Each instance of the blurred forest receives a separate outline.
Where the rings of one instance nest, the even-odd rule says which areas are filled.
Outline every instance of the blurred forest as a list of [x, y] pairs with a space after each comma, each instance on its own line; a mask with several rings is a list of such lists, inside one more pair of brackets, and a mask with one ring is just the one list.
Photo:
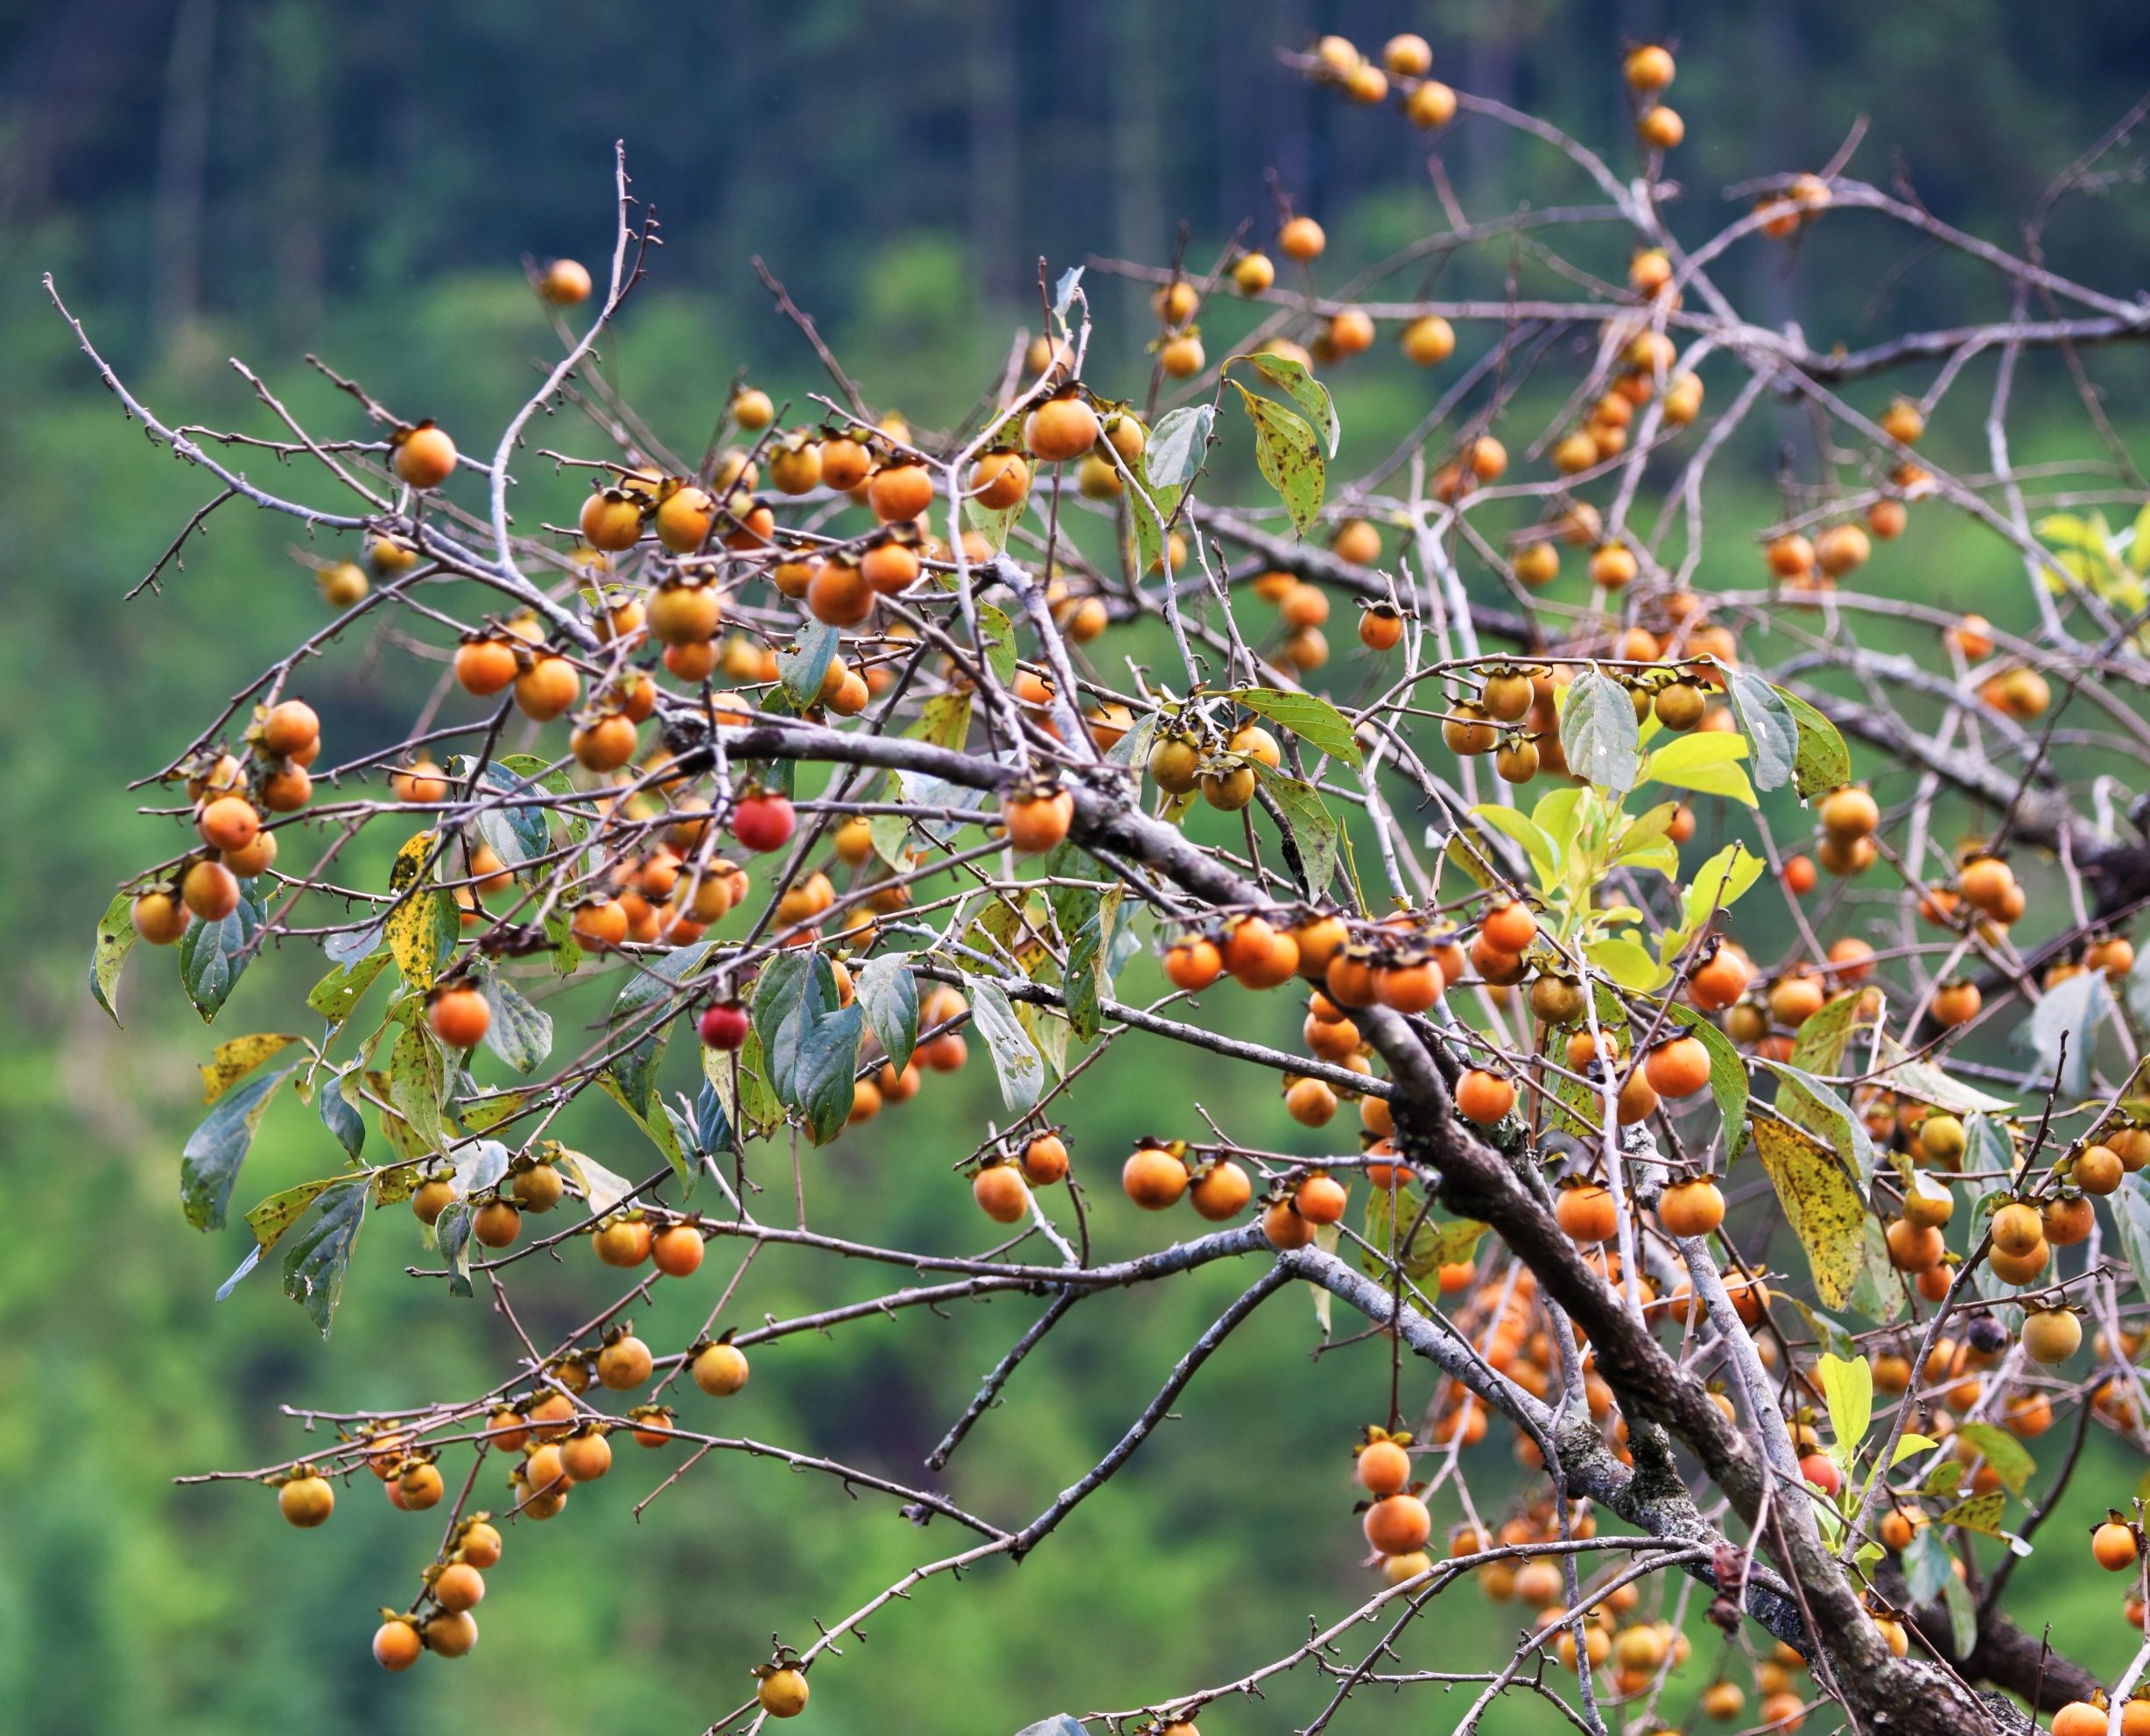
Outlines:
[[[1204, 266], [1242, 221], [1270, 227], [1265, 171], [1331, 228], [1334, 278], [1444, 222], [1422, 135], [1310, 91], [1273, 59], [1318, 30], [1425, 32], [1450, 82], [1555, 116], [1634, 170], [1613, 67], [1626, 39], [1675, 39], [1688, 130], [1670, 221], [1690, 236], [1723, 221], [1720, 186], [1821, 164], [1868, 116], [1852, 172], [1905, 187], [1950, 222], [2012, 246], [2042, 188], [2150, 85], [2150, 10], [2136, 0], [1924, 0], [1916, 7], [1837, 0], [1504, 0], [1468, 9], [1300, 0], [1117, 0], [1028, 8], [945, 0], [597, 7], [557, 0], [327, 5], [299, 0], [10, 0], [0, 7], [0, 481], [9, 630], [0, 636], [0, 888], [11, 917], [0, 1019], [0, 1163], [15, 1226], [0, 1285], [0, 1730], [35, 1736], [612, 1732], [686, 1736], [740, 1697], [769, 1633], [849, 1608], [933, 1549], [890, 1509], [748, 1459], [706, 1467], [632, 1522], [620, 1486], [545, 1529], [520, 1528], [469, 1662], [390, 1678], [366, 1654], [378, 1606], [406, 1602], [429, 1538], [359, 1486], [322, 1534], [292, 1534], [261, 1490], [172, 1488], [177, 1472], [268, 1462], [294, 1449], [276, 1402], [386, 1404], [475, 1388], [503, 1348], [498, 1322], [400, 1274], [419, 1250], [402, 1220], [371, 1231], [329, 1343], [264, 1279], [212, 1301], [247, 1237], [198, 1237], [177, 1212], [176, 1154], [196, 1118], [203, 1031], [155, 957], [131, 965], [116, 1030], [84, 990], [89, 935], [114, 887], [156, 842], [122, 786], [165, 761], [224, 693], [320, 621], [311, 576], [285, 552], [292, 526], [221, 515], [157, 594], [120, 601], [211, 489], [125, 426], [42, 292], [46, 270], [117, 367], [167, 418], [259, 429], [262, 413], [225, 358], [241, 355], [315, 427], [353, 434], [355, 418], [300, 362], [313, 350], [401, 410], [493, 437], [552, 343], [517, 259], [609, 249], [613, 140], [663, 221], [665, 249], [603, 363], [655, 425], [698, 451], [740, 367], [783, 400], [825, 383], [748, 268], [759, 253], [819, 320], [871, 397], [929, 425], [960, 419], [1036, 308], [1037, 260], [1170, 257], [1182, 221]], [[1134, 1469], [1022, 1567], [932, 1587], [872, 1623], [865, 1662], [815, 1676], [815, 1728], [980, 1732], [1239, 1675], [1350, 1606], [1370, 1583], [1349, 1556], [1344, 1430], [1388, 1376], [1378, 1345], [1319, 1358], [1311, 1311], [1274, 1310], [1233, 1340]], [[868, 1463], [915, 1465], [1029, 1315], [1009, 1301], [783, 1346], [758, 1365], [749, 1432]], [[1087, 1311], [1030, 1365], [950, 1475], [966, 1504], [1019, 1512], [1092, 1461], [1234, 1283], [1219, 1273]], [[1760, 320], [1797, 320], [1817, 345], [1992, 313], [1992, 285], [1832, 218], [1793, 250], [1747, 247], [1719, 278]], [[992, 1086], [973, 1068], [926, 1117], [889, 1116], [814, 1161], [861, 1237], [965, 1247], [977, 1221], [929, 1130], [956, 1106], [981, 1124]], [[2150, 212], [2137, 149], [2053, 223], [2053, 263], [2124, 294], [2150, 276]], [[1481, 218], [1575, 193], [1570, 165], [1466, 123], [1431, 145], [1465, 211]], [[306, 687], [350, 751], [399, 733], [431, 685], [423, 671], [347, 649]], [[1219, 1081], [1128, 1045], [1100, 1067], [1077, 1135], [1107, 1151]], [[1940, 521], [1893, 559], [1925, 599], [2020, 615], [2020, 573], [2005, 550]], [[1336, 376], [1349, 471], [1393, 446], [1436, 390], [1382, 347]], [[2110, 1593], [2043, 1550], [2015, 1582], [2087, 1664], [2113, 1671], [2133, 1650]], [[1152, 324], [1142, 293], [1092, 273], [1105, 383], [1139, 397]], [[2084, 450], [2092, 438], [2058, 370], [2025, 384], [2018, 457]], [[215, 1033], [279, 1028], [317, 973], [298, 956], [264, 960]], [[1732, 583], [1753, 582], [1741, 539], [1774, 510], [1766, 427], [1720, 511]], [[289, 1104], [267, 1122], [247, 1188], [262, 1193], [316, 1172], [319, 1135]], [[1271, 1700], [1205, 1715], [1205, 1736], [1289, 1727], [1317, 1684], [1286, 1681]], [[1518, 1619], [1461, 1591], [1440, 1633], [1453, 1668]], [[2142, 358], [2101, 357], [2110, 414], [2140, 449]], [[1441, 1719], [1446, 1704], [1360, 1697], [1338, 1729]], [[594, 1110], [563, 1135], [633, 1170], [632, 1129]], [[760, 1271], [749, 1313], [798, 1311], [801, 1269]], [[1496, 295], [1514, 258], [1458, 260], [1444, 283]], [[1936, 453], [1977, 468], [1981, 435], [1966, 414], [1936, 430]], [[2110, 1465], [2076, 1485], [2086, 1520], [2140, 1468]], [[597, 1283], [570, 1266], [547, 1292], [564, 1323]], [[1493, 1714], [1489, 1736], [1552, 1728], [1528, 1703]], [[615, 1479], [652, 1487], [663, 1471], [637, 1455]], [[651, 1340], [693, 1324], [652, 1315]]]

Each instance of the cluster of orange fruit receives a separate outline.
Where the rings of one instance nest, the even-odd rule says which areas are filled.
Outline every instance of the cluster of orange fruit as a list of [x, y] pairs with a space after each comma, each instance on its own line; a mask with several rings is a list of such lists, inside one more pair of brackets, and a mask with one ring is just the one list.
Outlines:
[[193, 921], [218, 922], [235, 912], [242, 896], [242, 882], [270, 872], [278, 856], [278, 840], [263, 816], [295, 813], [312, 798], [313, 780], [307, 769], [317, 760], [321, 746], [320, 720], [312, 706], [295, 698], [258, 708], [246, 735], [247, 757], [216, 752], [186, 775], [200, 853], [186, 860], [176, 872], [139, 889], [131, 903], [130, 918], [137, 937], [157, 945], [176, 945]]

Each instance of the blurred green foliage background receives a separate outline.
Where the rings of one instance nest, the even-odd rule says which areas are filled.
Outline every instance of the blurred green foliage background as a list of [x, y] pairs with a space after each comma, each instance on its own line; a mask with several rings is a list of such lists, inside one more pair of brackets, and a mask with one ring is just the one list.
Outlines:
[[[0, 1278], [0, 1727], [33, 1736], [692, 1732], [742, 1697], [772, 1628], [796, 1641], [953, 1542], [880, 1501], [743, 1457], [712, 1460], [631, 1521], [664, 1461], [635, 1452], [554, 1524], [513, 1532], [470, 1661], [387, 1677], [365, 1655], [377, 1606], [408, 1602], [434, 1533], [355, 1484], [325, 1532], [297, 1535], [248, 1486], [173, 1489], [175, 1473], [276, 1462], [303, 1439], [276, 1405], [389, 1406], [487, 1385], [510, 1350], [502, 1322], [401, 1276], [420, 1249], [400, 1212], [369, 1226], [329, 1343], [262, 1276], [212, 1302], [246, 1234], [195, 1235], [176, 1211], [176, 1153], [199, 1112], [192, 1066], [209, 1044], [158, 954], [130, 964], [115, 1030], [83, 989], [89, 931], [120, 878], [173, 847], [122, 788], [179, 750], [221, 696], [323, 618], [290, 522], [224, 511], [157, 594], [120, 601], [210, 487], [124, 425], [38, 285], [47, 269], [116, 365], [166, 418], [263, 431], [235, 353], [322, 432], [355, 434], [351, 409], [299, 362], [307, 349], [480, 448], [526, 394], [550, 343], [516, 260], [608, 249], [612, 140], [662, 215], [666, 246], [603, 364], [661, 432], [698, 451], [737, 367], [796, 404], [825, 383], [746, 269], [759, 252], [817, 315], [873, 398], [931, 426], [961, 418], [1035, 310], [1036, 260], [1168, 257], [1183, 219], [1204, 263], [1243, 220], [1268, 228], [1264, 168], [1331, 228], [1325, 283], [1442, 221], [1418, 135], [1301, 86], [1271, 58], [1317, 29], [1425, 31], [1452, 82], [1551, 114], [1633, 170], [1612, 67], [1623, 39], [1676, 36], [1688, 130], [1672, 221], [1691, 239], [1722, 219], [1718, 185], [1819, 164], [1868, 115], [1855, 173], [1906, 182], [1943, 217], [2007, 245], [2049, 178], [2125, 109], [2150, 71], [2150, 15], [2134, 4], [1584, 4], [1524, 0], [1448, 14], [1402, 4], [970, 5], [950, 0], [603, 7], [539, 0], [331, 7], [281, 0], [86, 0], [69, 8], [0, 5], [0, 490], [9, 629], [0, 639], [0, 879], [10, 929], [0, 1029], [0, 1153], [14, 1228]], [[815, 1728], [1002, 1733], [1055, 1710], [1122, 1704], [1242, 1674], [1362, 1596], [1346, 1436], [1386, 1405], [1386, 1355], [1368, 1343], [1317, 1359], [1311, 1309], [1290, 1298], [1234, 1338], [1131, 1469], [1025, 1564], [927, 1585], [814, 1678]], [[959, 1455], [947, 1484], [959, 1501], [1004, 1519], [1032, 1513], [1106, 1448], [1247, 1273], [1215, 1269], [1156, 1290], [1085, 1304]], [[727, 1426], [909, 1475], [1035, 1306], [1008, 1299], [772, 1346]], [[1758, 317], [1834, 343], [2006, 311], [1990, 281], [1872, 222], [1830, 220], [1790, 250], [1748, 245], [1718, 277]], [[949, 1164], [996, 1104], [980, 1065], [806, 1162], [809, 1205], [862, 1240], [966, 1249], [985, 1240]], [[1130, 1044], [1099, 1066], [1075, 1129], [1095, 1174], [1138, 1132], [1188, 1130], [1190, 1096], [1228, 1114], [1241, 1138], [1319, 1149], [1246, 1082]], [[336, 757], [399, 737], [431, 680], [385, 646], [351, 644], [307, 673]], [[2063, 1520], [2016, 1583], [2023, 1619], [2107, 1669], [2131, 1653], [2111, 1585], [2090, 1581]], [[2047, 239], [2053, 263], [2123, 294], [2143, 282], [2150, 214], [2125, 150], [2117, 181], [2069, 206]], [[1940, 524], [1883, 556], [1906, 592], [2020, 621], [2020, 569], [2000, 546]], [[1464, 124], [1435, 148], [1473, 217], [1578, 195], [1570, 167], [1491, 128]], [[1438, 390], [1381, 348], [1337, 376], [1348, 469], [1386, 453]], [[1753, 583], [1742, 538], [1770, 516], [1774, 443], [1790, 424], [1753, 430], [1714, 508], [1732, 559], [1704, 564], [1704, 584]], [[770, 1253], [740, 1293], [742, 1320], [871, 1294], [890, 1278]], [[1479, 1668], [1518, 1619], [1462, 1589], [1405, 1650], [1418, 1668]], [[1150, 323], [1140, 294], [1093, 274], [1102, 385], [1139, 396]], [[239, 1204], [333, 1164], [311, 1113], [287, 1102], [265, 1124]], [[214, 1034], [286, 1028], [317, 968], [294, 949], [256, 967]], [[2021, 390], [2020, 458], [2083, 452], [2090, 439], [2063, 377], [2037, 369]], [[1204, 1718], [1207, 1736], [1303, 1724], [1326, 1690], [1306, 1676]], [[608, 1292], [574, 1258], [524, 1281], [533, 1325], [564, 1328]], [[1447, 1727], [1464, 1703], [1424, 1689], [1405, 1702], [1362, 1694], [1335, 1728]], [[720, 1245], [702, 1279], [643, 1321], [652, 1342], [685, 1341], [734, 1255]], [[639, 1175], [638, 1135], [607, 1106], [584, 1111], [562, 1136]], [[1557, 281], [1498, 250], [1453, 264], [1441, 293]], [[2140, 361], [2098, 357], [2115, 421], [2139, 432]], [[2132, 1486], [2136, 1470], [2105, 1452], [2076, 1485], [2086, 1516]], [[1102, 1249], [1134, 1252], [1159, 1233], [1109, 1197], [1098, 1215]], [[1943, 461], [1978, 467], [1981, 437], [1969, 413], [1935, 432]], [[1486, 1720], [1493, 1736], [1554, 1727], [1528, 1700]], [[1626, 250], [1607, 234], [1577, 256], [1616, 278]], [[601, 998], [558, 1002], [564, 1048]], [[1285, 1010], [1223, 1015], [1289, 1041]], [[560, 417], [536, 443], [595, 443]], [[1700, 1636], [1691, 1682], [1707, 1681], [1718, 1641]], [[1571, 374], [1526, 399], [1549, 415]]]

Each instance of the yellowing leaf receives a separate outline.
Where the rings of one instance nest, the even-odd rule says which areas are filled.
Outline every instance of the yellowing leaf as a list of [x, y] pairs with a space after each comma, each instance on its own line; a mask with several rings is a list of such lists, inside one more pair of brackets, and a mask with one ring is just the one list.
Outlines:
[[446, 950], [441, 944], [440, 904], [447, 905], [451, 944], [456, 919], [453, 900], [437, 887], [418, 885], [435, 842], [432, 831], [418, 833], [401, 847], [390, 870], [390, 893], [403, 896], [385, 921], [383, 933], [404, 980], [417, 989], [431, 988]]
[[1830, 1309], [1847, 1306], [1864, 1264], [1865, 1208], [1858, 1191], [1834, 1151], [1812, 1136], [1771, 1116], [1756, 1115], [1753, 1130], [1757, 1153], [1774, 1188], [1787, 1219], [1805, 1250], [1819, 1297]]
[[232, 1039], [214, 1050], [210, 1061], [198, 1066], [204, 1083], [203, 1103], [214, 1103], [232, 1085], [265, 1060], [300, 1039], [292, 1035], [263, 1033]]

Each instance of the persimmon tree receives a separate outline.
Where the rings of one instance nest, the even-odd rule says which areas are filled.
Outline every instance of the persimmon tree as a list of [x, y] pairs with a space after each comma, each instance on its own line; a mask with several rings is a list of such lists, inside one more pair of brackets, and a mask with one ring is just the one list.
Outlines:
[[[216, 1047], [180, 1184], [191, 1223], [223, 1226], [265, 1106], [292, 1093], [320, 1111], [320, 1177], [245, 1210], [256, 1249], [325, 1331], [352, 1260], [409, 1258], [414, 1280], [492, 1310], [515, 1348], [487, 1389], [382, 1414], [313, 1412], [283, 1463], [186, 1478], [265, 1483], [299, 1528], [378, 1479], [396, 1508], [435, 1511], [373, 1651], [391, 1670], [470, 1650], [484, 1588], [567, 1502], [606, 1504], [616, 1446], [657, 1451], [667, 1481], [745, 1452], [889, 1501], [937, 1540], [897, 1583], [776, 1641], [713, 1730], [801, 1713], [819, 1671], [872, 1669], [845, 1643], [897, 1599], [965, 1596], [968, 1569], [1022, 1562], [1131, 1461], [1236, 1328], [1313, 1285], [1321, 1327], [1379, 1347], [1365, 1425], [1337, 1442], [1336, 1550], [1372, 1569], [1366, 1596], [1302, 1640], [1270, 1634], [1240, 1676], [1040, 1725], [1184, 1735], [1291, 1670], [1322, 1681], [1321, 1730], [1353, 1696], [1424, 1684], [1465, 1732], [1503, 1695], [1537, 1696], [1579, 1730], [1652, 1729], [1669, 1685], [1728, 1725], [1936, 1732], [2145, 1729], [2144, 1664], [2103, 1684], [2010, 1613], [2014, 1563], [2036, 1548], [2111, 1572], [2116, 1617], [2142, 1628], [2143, 1546], [2132, 1487], [2088, 1543], [2045, 1525], [2097, 1430], [2145, 1445], [2139, 1367], [2150, 1241], [2150, 1091], [2138, 1079], [2150, 996], [2125, 932], [2150, 891], [2139, 808], [2150, 515], [2090, 378], [2099, 347], [2150, 336], [2150, 307], [2049, 270], [2042, 228], [2139, 112], [2065, 172], [2013, 247], [1966, 235], [1837, 161], [1734, 189], [1727, 216], [1667, 182], [1674, 58], [1641, 46], [1620, 67], [1637, 139], [1606, 157], [1548, 122], [1437, 82], [1424, 41], [1398, 37], [1376, 58], [1329, 38], [1285, 64], [1412, 137], [1468, 123], [1520, 130], [1588, 189], [1577, 204], [1470, 214], [1435, 171], [1450, 221], [1372, 271], [1336, 282], [1319, 225], [1285, 200], [1209, 265], [1093, 263], [1156, 290], [1148, 382], [1100, 380], [1083, 271], [1040, 272], [1040, 315], [963, 426], [927, 433], [882, 411], [764, 271], [833, 386], [802, 407], [739, 384], [704, 457], [678, 455], [592, 364], [657, 255], [657, 225], [619, 166], [610, 269], [530, 268], [565, 349], [523, 407], [479, 446], [347, 379], [348, 425], [308, 429], [254, 375], [266, 432], [175, 425], [143, 404], [74, 329], [126, 414], [216, 488], [137, 590], [172, 588], [190, 534], [234, 501], [302, 525], [328, 614], [154, 770], [144, 857], [99, 926], [91, 979], [107, 1008], [137, 940], [174, 952], [181, 991], [215, 1020], [266, 946], [325, 955], [308, 1021]], [[1073, 1309], [1223, 1262], [1247, 1283], [1153, 1393], [1092, 1395], [1126, 1417], [1117, 1445], [1038, 1512], [966, 1511], [939, 1475]], [[919, 1472], [901, 1478], [756, 1433], [752, 1365], [790, 1337], [1002, 1296], [1008, 1348]], [[1989, 317], [1845, 350], [1743, 316], [1715, 268], [1830, 224], [1892, 228], [1979, 268]], [[903, 1186], [968, 1185], [981, 1215], [975, 1245], [881, 1247], [801, 1183], [820, 1148], [988, 1066], [1005, 1114], [966, 1131], [916, 1120]], [[1183, 1045], [1282, 1098], [1301, 1137], [1277, 1152], [1213, 1115], [1113, 1153], [1084, 1149], [1085, 1072], [1114, 1044]], [[373, 644], [422, 659], [439, 685], [404, 740], [353, 757], [302, 695], [311, 671]], [[768, 1247], [887, 1269], [882, 1294], [755, 1324], [734, 1306], [744, 1264]], [[2019, 632], [1936, 605], [1918, 546], [1937, 519], [1966, 522], [2020, 576], [1989, 605]], [[1429, 381], [1424, 417], [1393, 452], [1352, 454], [1324, 381], [1356, 367]], [[2080, 386], [2087, 457], [2016, 468], [2008, 414], [2032, 369]], [[1513, 1653], [1417, 1668], [1400, 1648], [1445, 1597], [1514, 1602]], [[557, 1339], [527, 1331], [516, 1303], [538, 1253], [569, 1258], [586, 1318]], [[707, 1320], [691, 1342], [645, 1344], [630, 1320], [656, 1284], [705, 1288]], [[1439, 265], [1479, 250], [1509, 260], [1503, 296], [1442, 299]], [[518, 475], [587, 479], [575, 523], [542, 523]], [[1785, 404], [1809, 434], [1772, 479], [1751, 422]], [[570, 1105], [617, 1106], [601, 1158], [557, 1136]], [[608, 1007], [587, 1038], [558, 1044], [551, 1006], [587, 991]], [[1277, 1044], [1268, 997], [1304, 1007], [1301, 1044]], [[394, 864], [371, 878], [343, 868], [385, 833]]]

